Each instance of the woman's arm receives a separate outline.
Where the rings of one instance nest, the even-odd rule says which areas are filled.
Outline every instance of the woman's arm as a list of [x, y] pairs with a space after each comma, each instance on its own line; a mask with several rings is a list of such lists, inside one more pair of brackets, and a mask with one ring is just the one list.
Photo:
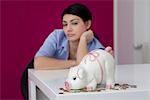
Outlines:
[[82, 58], [89, 52], [88, 49], [87, 44], [88, 46], [88, 43], [92, 40], [94, 36], [93, 37], [93, 32], [90, 30], [85, 32], [81, 35], [80, 39], [77, 51], [77, 58], [76, 62], [77, 60], [77, 65], [81, 62]]
[[38, 57], [34, 58], [34, 68], [37, 69], [62, 69], [69, 68], [76, 65], [76, 61], [74, 60], [61, 60], [53, 58], [45, 57]]
[[77, 65], [81, 62], [82, 58], [88, 53], [87, 43], [86, 38], [84, 38], [80, 39], [80, 40], [77, 51], [77, 57], [76, 61]]

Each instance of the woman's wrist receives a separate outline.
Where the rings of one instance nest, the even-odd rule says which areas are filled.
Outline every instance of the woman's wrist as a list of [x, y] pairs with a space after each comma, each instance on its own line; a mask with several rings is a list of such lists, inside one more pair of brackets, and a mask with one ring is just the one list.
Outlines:
[[70, 64], [70, 67], [76, 66], [77, 65], [76, 60], [69, 60]]
[[87, 43], [87, 38], [84, 36], [83, 35], [80, 39], [80, 43], [79, 41], [80, 44], [82, 42], [83, 44], [83, 42], [86, 43]]

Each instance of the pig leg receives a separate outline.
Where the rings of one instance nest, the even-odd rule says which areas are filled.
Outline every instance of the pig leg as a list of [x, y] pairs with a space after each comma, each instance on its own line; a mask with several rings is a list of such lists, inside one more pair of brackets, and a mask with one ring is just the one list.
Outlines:
[[106, 89], [110, 89], [114, 87], [114, 83], [115, 79], [114, 80], [115, 76], [115, 70], [114, 63], [110, 62], [109, 64], [109, 62], [105, 62], [105, 66], [106, 76]]
[[96, 79], [94, 77], [93, 79], [86, 87], [87, 91], [95, 90], [97, 85]]

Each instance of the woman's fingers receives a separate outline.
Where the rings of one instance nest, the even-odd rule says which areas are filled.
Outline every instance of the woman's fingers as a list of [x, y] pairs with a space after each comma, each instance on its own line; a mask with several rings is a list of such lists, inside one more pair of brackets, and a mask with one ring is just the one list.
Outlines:
[[93, 38], [94, 37], [93, 32], [92, 30], [87, 30], [89, 31], [84, 32], [81, 37], [81, 38], [84, 37], [86, 38], [87, 43], [89, 43]]

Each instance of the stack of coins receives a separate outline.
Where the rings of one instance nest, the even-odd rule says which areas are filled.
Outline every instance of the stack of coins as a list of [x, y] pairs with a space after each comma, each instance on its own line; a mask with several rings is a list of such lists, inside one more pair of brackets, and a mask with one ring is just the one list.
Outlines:
[[[64, 88], [59, 88], [60, 91], [59, 94], [69, 93], [73, 93], [86, 92], [101, 92], [102, 91], [109, 90], [103, 87], [98, 87], [94, 90], [89, 91], [85, 88], [81, 89], [77, 89], [71, 90], [73, 89], [69, 90], [65, 90]], [[115, 83], [113, 88], [109, 89], [110, 90], [126, 90], [128, 88], [137, 88], [137, 86], [135, 85], [123, 84]]]

